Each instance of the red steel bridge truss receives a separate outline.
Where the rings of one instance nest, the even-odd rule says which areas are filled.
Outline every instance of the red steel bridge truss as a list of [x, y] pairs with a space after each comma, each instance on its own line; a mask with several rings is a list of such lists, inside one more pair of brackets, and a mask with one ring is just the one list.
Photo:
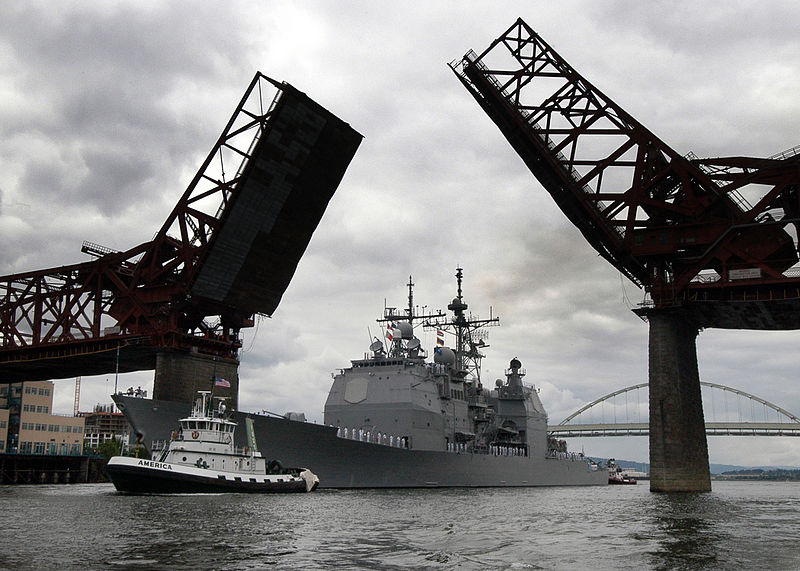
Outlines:
[[648, 305], [658, 308], [681, 306], [692, 311], [699, 327], [783, 329], [800, 328], [800, 272], [798, 268], [798, 224], [800, 220], [800, 147], [769, 158], [735, 157], [704, 159], [676, 152], [585, 79], [520, 18], [481, 54], [472, 51], [449, 65], [568, 218], [603, 257], [649, 295]]
[[275, 310], [316, 227], [361, 140], [360, 135], [295, 88], [256, 73], [223, 132], [162, 227], [150, 241], [121, 252], [86, 242], [81, 249], [96, 259], [77, 264], [0, 277], [0, 382], [154, 369], [156, 352], [167, 348], [235, 359], [240, 346], [239, 331], [254, 324], [255, 313], [271, 314]]

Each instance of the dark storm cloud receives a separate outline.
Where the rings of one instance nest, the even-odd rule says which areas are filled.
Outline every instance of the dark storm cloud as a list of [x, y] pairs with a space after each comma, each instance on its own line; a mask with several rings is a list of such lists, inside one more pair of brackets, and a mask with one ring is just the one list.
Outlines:
[[[455, 266], [464, 266], [464, 292], [472, 312], [500, 315], [502, 326], [492, 330], [485, 364], [488, 383], [501, 375], [511, 356], [521, 358], [555, 421], [608, 391], [645, 381], [647, 373], [647, 326], [630, 311], [643, 297], [584, 241], [445, 64], [472, 48], [481, 51], [520, 15], [584, 76], [680, 153], [767, 155], [796, 144], [800, 55], [795, 4], [586, 2], [448, 2], [276, 1], [267, 3], [211, 2], [6, 3], [0, 9], [0, 161], [5, 175], [0, 180], [0, 269], [8, 273], [83, 261], [78, 249], [84, 238], [122, 250], [149, 239], [159, 227], [203, 161], [256, 69], [303, 90], [366, 136], [273, 317], [244, 332], [240, 403], [251, 410], [301, 410], [320, 420], [331, 371], [362, 355], [380, 326], [374, 322], [385, 306], [405, 307], [408, 276], [413, 274], [417, 304], [443, 308], [455, 294]], [[698, 339], [701, 373], [707, 379], [745, 388], [752, 379], [764, 379], [765, 397], [800, 412], [792, 376], [797, 335], [704, 331]]]
[[[93, 207], [110, 217], [152, 194], [163, 191], [154, 178], [158, 165], [161, 182], [172, 186], [179, 180], [175, 173], [197, 153], [197, 139], [212, 141], [222, 122], [210, 125], [201, 119], [208, 109], [186, 105], [182, 98], [195, 98], [207, 85], [220, 94], [219, 85], [238, 72], [238, 55], [243, 49], [231, 30], [230, 12], [206, 10], [202, 5], [173, 4], [152, 6], [144, 10], [135, 4], [106, 4], [102, 6], [35, 3], [6, 8], [0, 30], [14, 68], [13, 84], [23, 102], [24, 113], [10, 115], [0, 127], [4, 141], [41, 140], [44, 147], [21, 176], [20, 187], [40, 199], [82, 204], [84, 209]], [[17, 151], [8, 144], [2, 153], [18, 157]], [[203, 19], [213, 20], [217, 26], [202, 25]]]

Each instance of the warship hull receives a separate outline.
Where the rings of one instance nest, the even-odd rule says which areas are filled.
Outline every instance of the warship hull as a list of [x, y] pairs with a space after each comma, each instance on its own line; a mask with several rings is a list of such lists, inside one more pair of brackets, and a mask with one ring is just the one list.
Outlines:
[[[237, 411], [231, 415], [233, 421], [242, 426], [252, 426], [252, 434], [236, 433], [236, 446], [255, 445], [264, 458], [278, 460], [285, 465], [303, 465], [320, 477], [320, 488], [497, 487], [564, 486], [608, 485], [607, 470], [592, 470], [585, 461], [560, 458], [513, 456], [406, 449], [355, 440], [340, 438], [335, 427]], [[178, 421], [189, 413], [189, 404], [116, 395], [112, 398], [128, 420], [141, 441], [150, 450], [151, 442], [168, 440]]]

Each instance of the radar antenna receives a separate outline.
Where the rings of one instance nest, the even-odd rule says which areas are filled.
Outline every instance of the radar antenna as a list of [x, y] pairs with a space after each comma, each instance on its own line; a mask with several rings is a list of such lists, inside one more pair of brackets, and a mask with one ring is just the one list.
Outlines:
[[434, 313], [424, 314], [425, 305], [421, 313], [415, 313], [413, 298], [413, 290], [414, 284], [411, 274], [407, 284], [408, 290], [408, 306], [402, 314], [394, 307], [384, 307], [384, 317], [377, 319], [378, 323], [389, 323], [392, 335], [396, 332], [394, 322], [407, 322], [411, 326], [410, 331], [410, 337], [405, 338], [409, 340], [404, 348], [401, 336], [390, 337], [390, 353], [396, 356], [401, 354], [405, 351], [416, 351], [419, 353], [420, 345], [419, 341], [413, 335], [414, 320], [424, 319], [426, 325], [430, 319], [438, 319], [445, 318], [446, 314], [440, 311]]
[[480, 377], [481, 361], [484, 356], [480, 350], [489, 346], [486, 342], [489, 333], [484, 328], [499, 325], [499, 317], [493, 317], [490, 309], [490, 317], [486, 319], [481, 319], [465, 313], [469, 306], [463, 301], [462, 285], [463, 275], [463, 268], [457, 267], [455, 276], [457, 280], [457, 297], [447, 306], [454, 314], [452, 320], [448, 321], [439, 319], [425, 322], [426, 327], [448, 330], [453, 330], [456, 338], [456, 366], [463, 377], [473, 379], [477, 387], [480, 383]]

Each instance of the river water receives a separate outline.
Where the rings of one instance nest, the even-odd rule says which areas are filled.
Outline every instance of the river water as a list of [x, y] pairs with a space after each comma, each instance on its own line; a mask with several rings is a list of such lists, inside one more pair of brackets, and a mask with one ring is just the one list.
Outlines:
[[0, 530], [0, 569], [429, 569], [800, 569], [800, 483], [714, 482], [711, 493], [668, 495], [650, 493], [647, 481], [635, 486], [588, 488], [355, 490], [322, 490], [310, 494], [127, 496], [117, 494], [110, 484], [0, 487], [0, 507], [4, 521]]

